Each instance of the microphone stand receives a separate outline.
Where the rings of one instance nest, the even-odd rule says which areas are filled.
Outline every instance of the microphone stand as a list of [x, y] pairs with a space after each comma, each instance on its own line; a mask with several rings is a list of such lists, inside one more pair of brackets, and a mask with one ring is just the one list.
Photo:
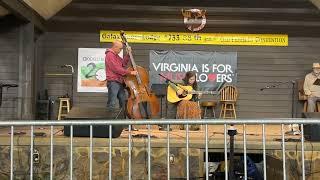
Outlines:
[[71, 70], [71, 96], [70, 101], [72, 107], [73, 98], [73, 94], [74, 84], [74, 79], [73, 81], [74, 77], [73, 78], [74, 74], [74, 67], [71, 65], [67, 64], [60, 67], [65, 68], [63, 67], [68, 68], [72, 69]]
[[282, 85], [287, 84], [291, 84], [291, 91], [292, 95], [291, 102], [291, 118], [295, 118], [295, 87], [296, 81], [297, 79], [293, 80], [291, 80], [282, 82], [268, 86], [265, 87], [260, 89], [262, 91], [266, 89], [274, 89]]
[[8, 89], [14, 87], [18, 87], [18, 85], [16, 84], [4, 84], [0, 83], [0, 108], [2, 104], [2, 102], [3, 88], [6, 87]]
[[237, 129], [232, 125], [228, 128], [228, 132], [227, 132], [230, 138], [230, 145], [229, 160], [230, 164], [229, 162], [229, 168], [228, 177], [231, 179], [235, 179], [234, 166], [234, 136], [237, 135]]
[[68, 67], [72, 68], [71, 69], [72, 74], [71, 77], [71, 84], [72, 82], [71, 87], [71, 103], [70, 101], [72, 107], [73, 102], [73, 98], [74, 84], [74, 67], [72, 65]]
[[[165, 118], [169, 117], [168, 116], [168, 103], [167, 98], [167, 94], [166, 92], [165, 99], [166, 103], [165, 104], [165, 109], [166, 107], [165, 114]], [[169, 82], [170, 82], [174, 84], [177, 84], [175, 83], [168, 78], [163, 75], [159, 73], [158, 75], [165, 79], [165, 82], [168, 86]], [[171, 131], [171, 129], [169, 125], [169, 129], [168, 128], [168, 126], [166, 127], [163, 126], [165, 125], [159, 125], [160, 129], [163, 130], [167, 130], [167, 129], [170, 131]], [[162, 115], [162, 97], [161, 100], [161, 118], [163, 118]]]
[[[166, 84], [170, 85], [168, 84], [171, 83], [177, 86], [179, 86], [179, 85], [168, 78], [163, 75], [159, 73], [158, 75], [165, 79]], [[166, 101], [166, 110], [165, 115], [167, 119], [167, 113], [168, 105], [168, 101]], [[165, 98], [167, 99], [167, 93]]]

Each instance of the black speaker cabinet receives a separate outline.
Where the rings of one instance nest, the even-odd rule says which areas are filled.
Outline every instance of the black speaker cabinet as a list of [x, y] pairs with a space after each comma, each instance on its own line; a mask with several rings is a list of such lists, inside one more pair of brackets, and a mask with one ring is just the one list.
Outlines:
[[[120, 109], [111, 109], [107, 110], [106, 108], [101, 108], [81, 107], [73, 107], [68, 114], [65, 119], [68, 120], [92, 120], [121, 119], [125, 119], [125, 117], [124, 112]], [[100, 137], [109, 138], [109, 125], [94, 125], [92, 129], [93, 135], [93, 137]], [[90, 126], [73, 126], [73, 136], [76, 137], [90, 137]], [[116, 138], [120, 136], [124, 127], [121, 125], [112, 125], [112, 138]], [[64, 135], [66, 136], [70, 136], [70, 126], [64, 126]]]
[[[306, 140], [311, 141], [320, 141], [320, 124], [305, 124], [304, 127], [304, 136]], [[303, 113], [303, 117], [306, 118], [313, 118], [320, 119], [320, 113], [318, 112], [310, 113]]]

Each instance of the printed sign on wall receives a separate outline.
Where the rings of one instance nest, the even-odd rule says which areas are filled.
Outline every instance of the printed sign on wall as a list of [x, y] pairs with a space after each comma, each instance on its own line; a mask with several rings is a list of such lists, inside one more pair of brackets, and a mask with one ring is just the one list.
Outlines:
[[[197, 33], [175, 32], [160, 32], [130, 31], [126, 31], [126, 36], [129, 43], [153, 43], [176, 44], [193, 44], [222, 45], [233, 45], [256, 46], [288, 46], [289, 40], [287, 34], [238, 34], [216, 33]], [[115, 40], [121, 40], [119, 31], [112, 31], [100, 30], [100, 42], [112, 42]]]
[[[107, 92], [106, 82], [105, 61], [105, 54], [106, 48], [79, 48], [78, 51], [78, 76], [77, 91], [80, 92]], [[123, 51], [121, 51], [119, 55], [123, 58]]]
[[192, 51], [150, 51], [150, 77], [151, 84], [161, 84], [165, 83], [165, 78], [160, 78], [159, 73], [172, 80], [177, 82], [181, 81], [184, 77], [185, 73], [189, 71], [193, 71], [197, 73], [197, 78], [198, 86], [200, 90], [214, 90], [224, 82], [232, 84], [235, 84], [237, 80], [237, 52], [214, 52]]
[[104, 48], [79, 48], [78, 51], [78, 92], [107, 92], [106, 83], [105, 62], [105, 53], [106, 49]]

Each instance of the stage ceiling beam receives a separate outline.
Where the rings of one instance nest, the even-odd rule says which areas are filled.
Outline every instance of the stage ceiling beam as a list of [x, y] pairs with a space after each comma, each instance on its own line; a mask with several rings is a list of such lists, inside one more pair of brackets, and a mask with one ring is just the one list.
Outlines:
[[320, 0], [309, 0], [319, 9], [320, 9]]
[[9, 12], [9, 11], [3, 7], [1, 5], [0, 7], [0, 17], [4, 16], [10, 13]]
[[[56, 16], [51, 19], [55, 21], [66, 22], [70, 23], [75, 22], [87, 23], [88, 22], [100, 24], [113, 24], [117, 23], [126, 24], [155, 25], [162, 26], [172, 25], [173, 26], [180, 25], [182, 20], [180, 19], [165, 19], [143, 18], [135, 18], [129, 17], [117, 18], [95, 17], [81, 17], [81, 18], [74, 16], [65, 17], [63, 16]], [[232, 20], [228, 19], [220, 20], [211, 19], [207, 20], [207, 25], [218, 26], [228, 26], [232, 25], [253, 26], [267, 26], [265, 25], [274, 26], [295, 26], [297, 25], [307, 27], [320, 27], [320, 22], [316, 21], [311, 21], [307, 22], [303, 21], [294, 21], [284, 20], [280, 21], [272, 20], [267, 20], [263, 21], [259, 20]]]
[[30, 7], [21, 1], [19, 0], [0, 0], [0, 5], [7, 9], [8, 10], [13, 14], [19, 18], [27, 21], [32, 23], [40, 30], [44, 32], [45, 30], [46, 32], [45, 21], [41, 16], [40, 16]]
[[41, 16], [45, 19], [47, 20], [53, 16], [62, 9], [69, 4], [72, 0], [23, 0], [26, 4], [32, 8]]
[[[75, 2], [69, 5], [67, 10], [75, 10], [96, 11], [103, 10], [108, 11], [133, 12], [141, 13], [143, 8], [143, 12], [152, 12], [158, 14], [181, 14], [181, 9], [191, 9], [195, 7], [187, 6], [164, 6], [152, 5], [154, 6], [148, 5], [134, 5], [112, 4], [101, 4], [79, 3]], [[201, 6], [197, 9], [205, 9], [208, 14], [223, 13], [281, 13], [305, 14], [317, 13], [318, 12], [307, 7], [303, 8], [288, 7], [284, 8], [284, 7], [280, 8], [260, 7], [251, 8], [247, 7], [201, 7]], [[110, 17], [114, 14], [110, 13]], [[315, 1], [320, 1], [320, 0], [312, 0]]]

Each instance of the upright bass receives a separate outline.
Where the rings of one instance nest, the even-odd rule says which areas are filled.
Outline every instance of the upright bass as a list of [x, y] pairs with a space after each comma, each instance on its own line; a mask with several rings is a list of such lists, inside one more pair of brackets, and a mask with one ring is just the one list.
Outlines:
[[[133, 71], [137, 71], [137, 74], [134, 76], [125, 76], [124, 81], [129, 90], [129, 96], [127, 104], [127, 113], [129, 118], [136, 119], [148, 119], [153, 118], [158, 115], [160, 108], [158, 99], [153, 92], [152, 93], [149, 87], [149, 75], [147, 71], [142, 66], [137, 66], [132, 55], [131, 51], [129, 51], [129, 54], [132, 67], [129, 67], [128, 70]], [[126, 47], [130, 48], [123, 30], [120, 33], [122, 40]]]

